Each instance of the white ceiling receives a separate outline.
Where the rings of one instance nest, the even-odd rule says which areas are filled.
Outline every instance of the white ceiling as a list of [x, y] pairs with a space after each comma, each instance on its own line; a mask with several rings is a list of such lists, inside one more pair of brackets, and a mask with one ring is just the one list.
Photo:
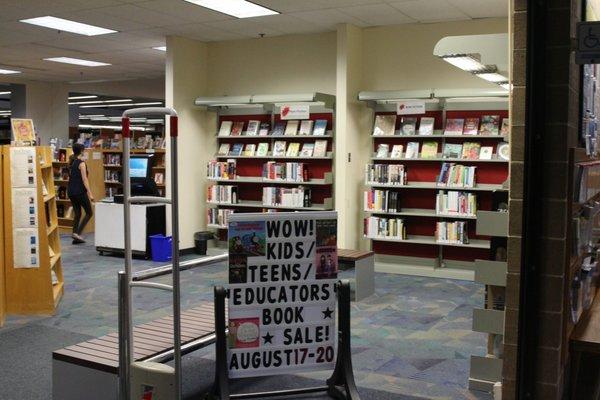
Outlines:
[[[0, 0], [0, 67], [22, 70], [20, 78], [50, 81], [80, 81], [155, 78], [164, 75], [164, 53], [151, 48], [164, 45], [166, 35], [178, 35], [204, 41], [218, 41], [251, 38], [263, 33], [268, 36], [333, 31], [338, 23], [349, 23], [362, 27], [411, 23], [444, 21], [507, 16], [507, 0], [257, 0], [254, 2], [278, 11], [282, 14], [245, 19], [238, 19], [191, 4], [182, 0]], [[93, 37], [89, 37], [56, 31], [19, 22], [19, 19], [49, 15], [117, 30], [118, 33]], [[50, 62], [41, 59], [59, 56], [80, 58], [111, 63], [113, 66], [88, 68]]]

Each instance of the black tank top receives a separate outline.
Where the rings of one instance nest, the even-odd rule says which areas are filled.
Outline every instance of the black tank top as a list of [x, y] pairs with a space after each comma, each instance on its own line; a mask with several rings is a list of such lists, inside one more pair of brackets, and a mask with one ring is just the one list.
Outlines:
[[68, 196], [74, 196], [83, 194], [87, 192], [87, 191], [83, 183], [82, 174], [81, 176], [80, 164], [84, 162], [79, 159], [75, 159], [71, 165], [70, 170], [68, 186]]

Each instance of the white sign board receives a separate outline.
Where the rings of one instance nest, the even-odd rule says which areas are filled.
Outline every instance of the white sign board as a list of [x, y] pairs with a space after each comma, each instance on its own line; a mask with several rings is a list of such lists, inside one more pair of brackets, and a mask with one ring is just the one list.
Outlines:
[[337, 281], [337, 212], [300, 212], [298, 213], [232, 214], [229, 218], [229, 229], [228, 233], [229, 255], [228, 346], [227, 359], [230, 378], [261, 376], [327, 369], [333, 369], [336, 355], [336, 301], [335, 285]]
[[413, 100], [409, 101], [397, 102], [397, 115], [408, 115], [421, 114], [425, 114], [425, 102], [416, 100], [412, 101]]
[[280, 107], [280, 119], [283, 120], [309, 119], [310, 115], [310, 110], [309, 105], [303, 104], [285, 104]]
[[579, 64], [595, 64], [600, 63], [600, 22], [579, 22], [577, 25], [577, 40], [576, 63]]

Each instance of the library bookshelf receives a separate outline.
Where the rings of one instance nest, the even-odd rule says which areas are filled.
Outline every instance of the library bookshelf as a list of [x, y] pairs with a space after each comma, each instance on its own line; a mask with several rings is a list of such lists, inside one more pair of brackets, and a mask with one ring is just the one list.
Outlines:
[[[319, 93], [304, 94], [235, 96], [231, 97], [199, 97], [195, 103], [217, 114], [215, 161], [222, 162], [235, 162], [235, 172], [234, 176], [207, 176], [209, 187], [216, 185], [234, 185], [236, 189], [237, 202], [224, 202], [208, 201], [207, 228], [218, 230], [218, 235], [221, 239], [225, 238], [227, 228], [226, 217], [216, 220], [210, 215], [215, 213], [214, 209], [231, 212], [321, 211], [334, 209], [333, 186], [334, 182], [335, 96]], [[299, 135], [273, 135], [273, 130], [276, 124], [285, 122], [281, 117], [281, 108], [288, 104], [308, 106], [308, 118], [313, 124], [318, 120], [326, 121], [325, 131], [321, 134], [311, 134]], [[302, 188], [305, 192], [310, 192], [310, 202], [302, 205], [264, 204], [262, 198], [265, 187], [286, 188]], [[268, 162], [285, 163], [302, 163], [308, 172], [302, 180], [276, 179], [268, 179], [263, 176], [263, 168]], [[300, 147], [317, 141], [327, 144], [323, 155], [315, 156], [307, 156], [280, 154], [274, 154], [275, 142], [284, 142], [287, 149], [294, 142]], [[232, 148], [237, 144], [245, 149], [248, 144], [257, 146], [261, 143], [268, 145], [268, 151], [263, 155], [219, 154], [220, 147], [224, 144]], [[225, 121], [244, 124], [240, 135], [219, 135], [220, 126]], [[262, 124], [269, 124], [269, 131], [267, 135], [247, 135], [249, 121], [258, 121]], [[298, 124], [304, 119], [298, 118]]]
[[13, 254], [15, 243], [13, 224], [13, 214], [11, 176], [11, 146], [2, 146], [3, 164], [4, 241], [5, 245], [4, 262], [5, 266], [6, 308], [7, 313], [16, 314], [53, 314], [64, 292], [64, 286], [60, 240], [56, 210], [57, 197], [53, 179], [52, 164], [52, 151], [50, 147], [35, 147], [35, 157], [34, 162], [37, 178], [35, 189], [37, 200], [38, 268], [15, 268], [15, 262]]
[[[406, 234], [401, 238], [363, 234], [376, 255], [377, 269], [382, 272], [474, 280], [475, 260], [480, 259], [489, 260], [494, 242], [486, 235], [478, 235], [476, 230], [477, 213], [442, 213], [436, 211], [436, 195], [442, 191], [446, 193], [453, 191], [473, 194], [476, 198], [477, 210], [491, 210], [495, 199], [507, 194], [508, 160], [498, 156], [498, 147], [509, 140], [507, 136], [474, 134], [475, 135], [443, 134], [447, 119], [463, 118], [480, 118], [485, 115], [498, 115], [501, 121], [508, 118], [508, 94], [501, 91], [457, 90], [459, 91], [400, 91], [360, 92], [358, 98], [366, 103], [373, 113], [373, 126], [378, 115], [395, 115], [398, 103], [408, 101], [424, 101], [426, 113], [417, 115], [397, 115], [393, 135], [378, 135], [370, 131], [372, 145], [369, 163], [376, 165], [402, 165], [406, 175], [406, 181], [401, 184], [375, 183], [364, 180], [365, 191], [378, 190], [398, 193], [399, 207], [390, 212], [370, 208], [363, 204], [364, 218], [401, 218]], [[475, 167], [477, 181], [471, 186], [441, 185], [437, 183], [442, 163], [451, 163], [467, 167]], [[494, 150], [490, 159], [445, 158], [443, 152], [447, 144], [460, 145], [470, 141]], [[459, 221], [464, 221], [469, 242], [447, 241], [437, 241], [435, 235], [437, 222], [453, 223]], [[419, 135], [417, 130], [411, 135], [402, 135], [401, 120], [406, 117], [420, 119], [425, 116], [433, 119], [433, 133], [428, 135]], [[388, 146], [390, 150], [395, 145], [403, 146], [402, 154], [394, 158], [389, 154], [378, 157], [379, 145]], [[418, 143], [418, 153], [407, 158], [406, 151], [409, 142]], [[424, 158], [421, 151], [426, 143], [438, 150]]]

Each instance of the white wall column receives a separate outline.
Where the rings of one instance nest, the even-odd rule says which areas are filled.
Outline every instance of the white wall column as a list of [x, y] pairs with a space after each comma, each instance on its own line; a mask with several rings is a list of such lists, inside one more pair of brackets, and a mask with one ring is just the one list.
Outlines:
[[50, 138], [56, 137], [63, 138], [66, 142], [69, 133], [68, 90], [67, 85], [60, 83], [34, 82], [28, 82], [25, 86], [25, 117], [33, 119], [34, 127], [40, 138], [42, 145], [48, 145]]

